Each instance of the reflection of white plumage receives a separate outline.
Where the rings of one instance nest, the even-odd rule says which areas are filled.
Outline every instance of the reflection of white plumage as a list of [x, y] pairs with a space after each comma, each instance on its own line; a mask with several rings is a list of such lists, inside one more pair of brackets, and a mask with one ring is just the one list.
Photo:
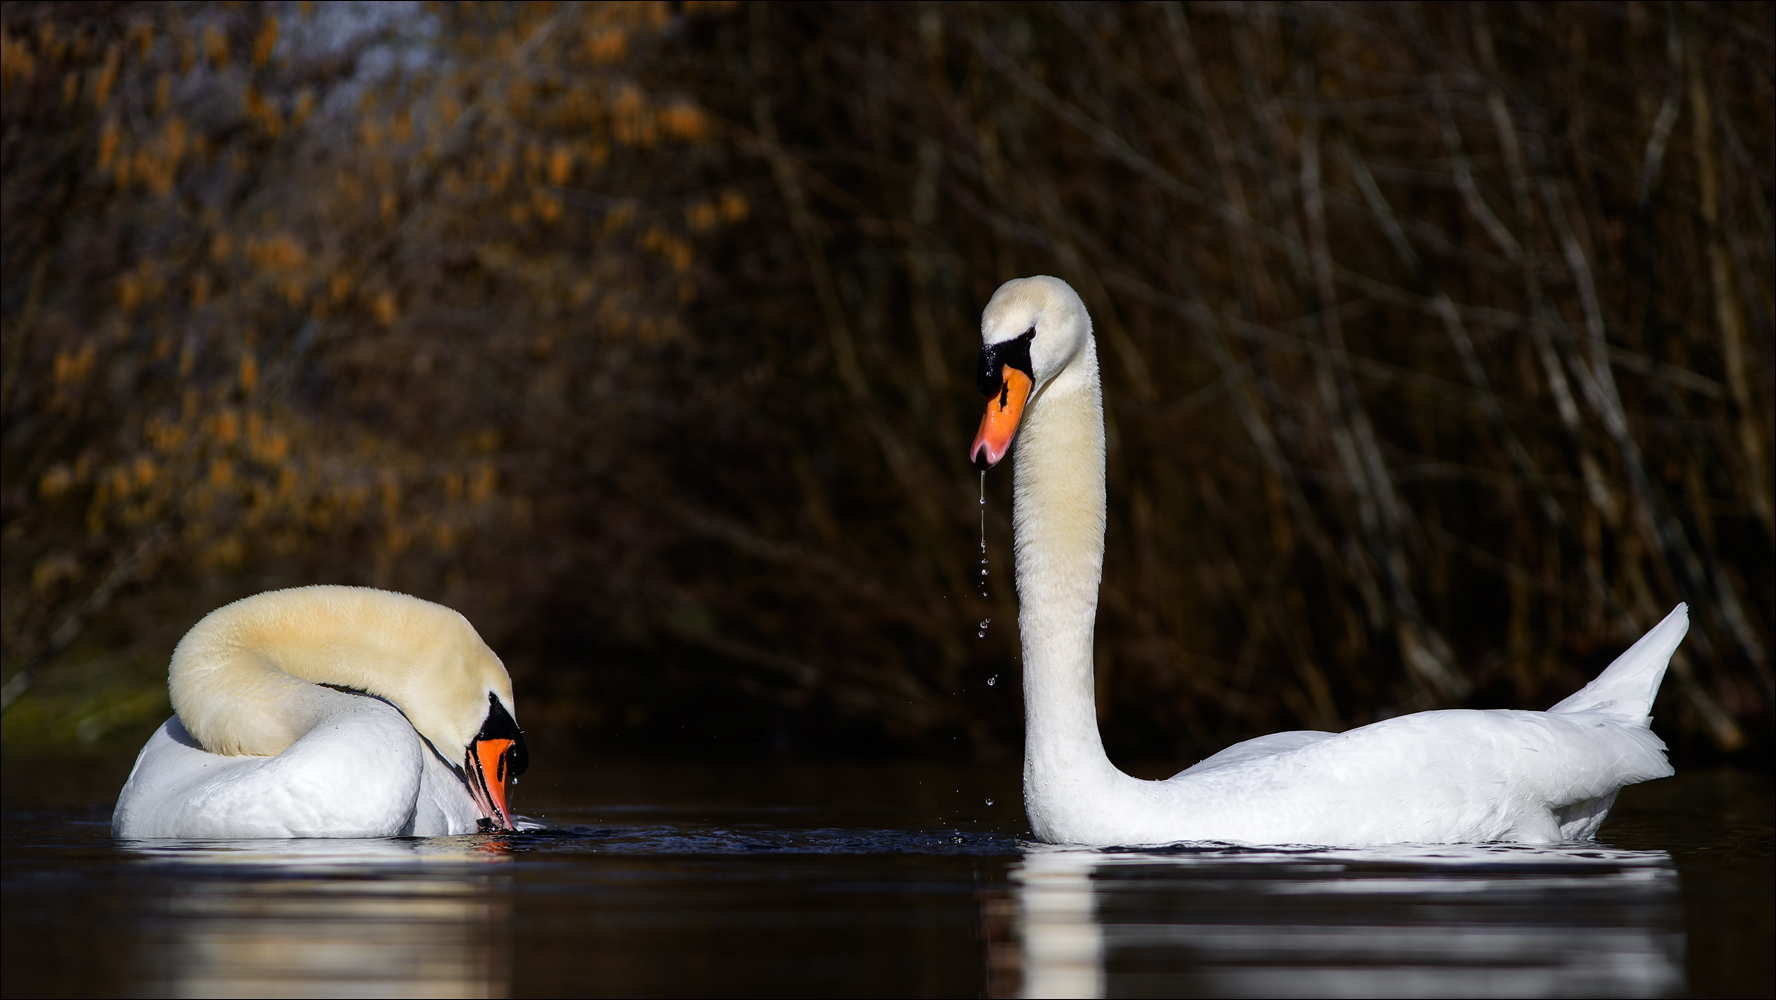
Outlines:
[[1006, 282], [983, 311], [980, 387], [991, 398], [970, 455], [983, 470], [1006, 456], [1015, 435], [1014, 523], [1026, 713], [1025, 800], [1035, 835], [1044, 841], [1104, 845], [1200, 840], [1337, 845], [1503, 841], [1546, 843], [1593, 837], [1621, 786], [1673, 773], [1646, 717], [1669, 659], [1689, 627], [1682, 604], [1584, 689], [1545, 712], [1453, 710], [1403, 716], [1337, 734], [1314, 732], [1279, 733], [1236, 745], [1163, 782], [1133, 779], [1112, 765], [1103, 751], [1094, 704], [1092, 646], [1105, 531], [1105, 439], [1098, 365], [1089, 317], [1077, 294], [1058, 278], [1034, 277]]
[[112, 823], [116, 837], [217, 838], [432, 836], [511, 828], [506, 783], [524, 769], [527, 754], [514, 718], [511, 682], [502, 664], [460, 613], [401, 594], [355, 587], [317, 586], [259, 594], [206, 615], [178, 644], [168, 672], [174, 715], [147, 741], [118, 800]]

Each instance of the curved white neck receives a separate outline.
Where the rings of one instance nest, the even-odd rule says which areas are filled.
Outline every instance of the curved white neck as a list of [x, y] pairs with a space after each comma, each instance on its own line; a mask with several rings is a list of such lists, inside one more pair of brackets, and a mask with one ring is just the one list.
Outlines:
[[1096, 719], [1092, 653], [1095, 620], [1104, 553], [1106, 512], [1105, 439], [1098, 365], [1093, 341], [1088, 337], [1081, 352], [1033, 398], [1022, 419], [1014, 452], [1014, 528], [1026, 723], [1025, 802], [1039, 838], [1066, 814], [1087, 806], [1088, 791], [1119, 775], [1104, 753]]

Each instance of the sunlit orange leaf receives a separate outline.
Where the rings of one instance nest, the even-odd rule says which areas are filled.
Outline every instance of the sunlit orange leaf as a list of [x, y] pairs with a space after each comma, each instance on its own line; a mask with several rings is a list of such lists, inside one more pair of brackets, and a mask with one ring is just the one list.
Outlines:
[[275, 15], [266, 17], [262, 28], [253, 45], [253, 65], [262, 66], [268, 62], [278, 39], [278, 21]]
[[43, 498], [52, 500], [64, 494], [73, 485], [74, 479], [73, 471], [66, 464], [58, 463], [49, 468], [42, 476], [39, 483], [39, 493]]
[[106, 58], [93, 83], [92, 92], [93, 106], [101, 109], [108, 101], [111, 90], [115, 83], [121, 59], [121, 47], [114, 42], [108, 46]]
[[376, 295], [372, 301], [372, 308], [377, 320], [385, 326], [392, 326], [398, 317], [398, 306], [396, 297], [393, 292], [383, 292]]
[[213, 24], [205, 27], [203, 34], [203, 42], [206, 56], [216, 68], [220, 69], [227, 65], [229, 58], [229, 51], [228, 42], [225, 32], [219, 27]]

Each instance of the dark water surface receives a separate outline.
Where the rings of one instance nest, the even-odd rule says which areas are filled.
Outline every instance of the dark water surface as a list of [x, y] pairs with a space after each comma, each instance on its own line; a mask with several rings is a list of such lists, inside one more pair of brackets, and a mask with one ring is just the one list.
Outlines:
[[1771, 996], [1773, 989], [1773, 801], [1768, 777], [1734, 772], [1698, 772], [1626, 790], [1598, 845], [1550, 850], [1509, 847], [1262, 851], [1199, 847], [1137, 852], [1060, 850], [1027, 844], [1014, 766], [604, 762], [565, 780], [538, 774], [518, 789], [517, 806], [546, 827], [514, 835], [422, 840], [125, 844], [108, 837], [110, 800], [129, 762], [76, 766], [8, 757], [4, 774], [3, 995], [302, 996], [770, 995], [957, 996]]

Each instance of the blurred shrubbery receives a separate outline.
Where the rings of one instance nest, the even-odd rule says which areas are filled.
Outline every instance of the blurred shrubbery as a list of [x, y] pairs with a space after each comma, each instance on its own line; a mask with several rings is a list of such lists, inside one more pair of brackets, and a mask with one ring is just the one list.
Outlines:
[[980, 480], [964, 457], [981, 405], [971, 388], [979, 309], [1003, 279], [1048, 272], [1072, 281], [1092, 309], [1106, 366], [1112, 519], [1098, 643], [1100, 709], [1113, 753], [1194, 757], [1254, 731], [1345, 727], [1399, 711], [1447, 705], [1546, 707], [1683, 599], [1695, 624], [1657, 713], [1685, 754], [1766, 746], [1771, 728], [1773, 112], [1771, 5], [1379, 5], [545, 4], [11, 4], [4, 11], [4, 547], [1, 613], [8, 743], [134, 736], [164, 713], [163, 670], [172, 642], [210, 606], [269, 587], [336, 581], [402, 589], [464, 610], [514, 670], [527, 728], [547, 739], [981, 748], [1015, 744], [1019, 717], [1006, 474], [987, 477], [988, 597], [977, 591]]

